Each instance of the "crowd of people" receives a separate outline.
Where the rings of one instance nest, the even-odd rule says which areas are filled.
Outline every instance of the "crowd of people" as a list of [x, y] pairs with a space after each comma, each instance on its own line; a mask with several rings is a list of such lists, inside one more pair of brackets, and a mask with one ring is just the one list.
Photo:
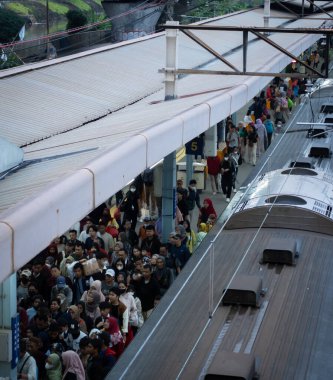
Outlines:
[[[176, 228], [170, 233], [168, 242], [161, 242], [161, 199], [156, 194], [156, 184], [151, 168], [147, 170], [135, 179], [125, 194], [121, 191], [116, 194], [115, 201], [100, 206], [64, 235], [55, 240], [17, 273], [17, 298], [20, 317], [20, 359], [18, 365], [18, 378], [33, 380], [87, 379], [92, 380], [104, 379], [167, 291], [177, 275], [181, 272], [191, 256], [217, 220], [217, 213], [210, 198], [200, 199], [200, 192], [193, 178], [186, 187], [181, 179], [177, 180]], [[236, 182], [238, 166], [245, 162], [255, 166], [257, 158], [270, 146], [276, 128], [288, 119], [293, 106], [304, 89], [305, 84], [297, 79], [286, 82], [275, 81], [254, 100], [243, 120], [235, 124], [230, 117], [226, 121], [226, 146], [221, 155], [207, 158], [207, 169], [213, 193], [223, 192], [226, 202], [230, 201], [232, 190], [236, 191]], [[150, 209], [150, 213], [143, 214], [143, 209]]]
[[[20, 318], [20, 359], [18, 365], [18, 378], [31, 380], [84, 379], [95, 380], [104, 379], [167, 291], [216, 220], [217, 214], [210, 199], [206, 199], [201, 203], [195, 180], [191, 180], [188, 187], [184, 188], [181, 180], [177, 182], [178, 208], [179, 214], [175, 230], [171, 232], [167, 243], [161, 243], [160, 218], [145, 216], [138, 227], [141, 216], [139, 212], [143, 197], [137, 189], [137, 180], [132, 184], [126, 194], [117, 194], [115, 205], [102, 205], [82, 220], [79, 227], [70, 229], [67, 233], [55, 240], [17, 273], [17, 301]], [[191, 219], [195, 206], [199, 210], [198, 232], [191, 228]]]
[[254, 99], [243, 119], [235, 124], [231, 117], [227, 118], [225, 123], [226, 127], [226, 147], [216, 157], [207, 157], [207, 169], [210, 180], [213, 196], [217, 193], [223, 193], [227, 203], [230, 202], [232, 191], [236, 191], [236, 182], [239, 165], [246, 163], [255, 166], [258, 158], [264, 153], [271, 144], [275, 132], [280, 132], [286, 122], [287, 122], [294, 107], [298, 103], [300, 95], [306, 93], [306, 80], [292, 79], [288, 78], [284, 81], [279, 78], [275, 78], [273, 82]]

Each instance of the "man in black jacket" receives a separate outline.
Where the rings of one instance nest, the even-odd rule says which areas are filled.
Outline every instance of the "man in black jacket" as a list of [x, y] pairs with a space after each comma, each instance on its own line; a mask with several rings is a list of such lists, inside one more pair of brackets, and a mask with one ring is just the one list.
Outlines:
[[145, 321], [149, 318], [154, 308], [154, 303], [156, 296], [160, 296], [160, 288], [157, 280], [153, 277], [151, 267], [149, 264], [144, 264], [142, 271], [142, 277], [139, 282], [135, 284], [136, 288], [136, 295], [140, 298], [142, 306], [142, 314]]
[[78, 262], [74, 265], [73, 270], [74, 274], [73, 283], [73, 304], [76, 305], [80, 300], [84, 292], [90, 288], [90, 277], [85, 277], [83, 271], [83, 265]]
[[159, 254], [159, 250], [161, 245], [161, 243], [159, 239], [155, 233], [155, 227], [152, 225], [148, 225], [146, 228], [146, 237], [142, 242], [141, 246], [141, 250], [145, 250], [150, 253], [150, 257], [151, 256], [155, 254]]

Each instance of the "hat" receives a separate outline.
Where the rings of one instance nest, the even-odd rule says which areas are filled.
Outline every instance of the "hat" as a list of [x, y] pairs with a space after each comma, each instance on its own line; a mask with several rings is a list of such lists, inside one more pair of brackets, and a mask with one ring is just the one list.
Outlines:
[[24, 269], [23, 271], [22, 269], [21, 276], [25, 276], [29, 278], [30, 278], [32, 274], [30, 270], [28, 269]]
[[178, 234], [182, 237], [180, 238], [184, 238], [186, 235], [186, 230], [184, 226], [182, 225], [178, 225], [176, 228], [178, 229]]
[[112, 269], [107, 269], [105, 273], [105, 275], [108, 275], [112, 277], [115, 277], [115, 271]]
[[79, 326], [77, 322], [76, 321], [72, 321], [69, 325], [69, 332], [77, 332], [79, 330]]
[[90, 337], [94, 334], [100, 334], [101, 331], [99, 329], [95, 328], [94, 328], [90, 331], [89, 336]]
[[56, 284], [58, 288], [64, 288], [66, 285], [66, 281], [64, 277], [63, 276], [59, 276], [56, 281]]
[[61, 353], [65, 351], [65, 350], [62, 344], [60, 343], [53, 343], [51, 346], [51, 351], [54, 352], [55, 352], [61, 355]]
[[142, 258], [143, 264], [150, 264], [151, 259], [149, 258], [151, 257], [145, 256]]
[[52, 256], [48, 256], [45, 261], [46, 263], [51, 265], [52, 266], [53, 265], [55, 261], [53, 257]]

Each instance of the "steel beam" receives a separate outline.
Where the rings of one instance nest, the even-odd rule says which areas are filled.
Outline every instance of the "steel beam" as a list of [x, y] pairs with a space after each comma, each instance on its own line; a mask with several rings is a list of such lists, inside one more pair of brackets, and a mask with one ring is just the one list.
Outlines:
[[329, 73], [329, 58], [330, 40], [330, 36], [328, 35], [326, 35], [326, 43], [324, 56], [325, 68], [325, 77], [327, 77], [328, 79]]
[[[219, 70], [219, 71], [214, 70], [182, 69], [173, 70], [170, 68], [159, 70], [159, 72], [163, 72], [167, 75], [188, 74], [219, 75], [231, 75], [277, 77], [306, 78], [311, 78], [315, 79], [328, 77], [329, 56], [329, 38], [333, 33], [333, 28], [326, 29], [316, 28], [288, 28], [266, 27], [227, 26], [207, 25], [172, 25], [169, 24], [165, 25], [167, 29], [177, 29], [181, 31], [187, 36], [229, 67], [234, 71]], [[311, 72], [306, 74], [296, 73], [283, 73], [261, 72], [253, 72], [247, 71], [248, 32], [253, 34], [259, 39], [263, 40], [268, 44], [297, 62], [301, 65], [308, 69]], [[320, 72], [299, 59], [299, 58], [267, 37], [271, 33], [311, 34], [326, 35], [325, 63], [326, 65], [324, 75]], [[243, 67], [241, 71], [227, 60], [223, 56], [194, 34], [191, 30], [223, 31], [238, 32], [243, 32]]]
[[[259, 76], [268, 77], [303, 78], [315, 78], [313, 79], [321, 78], [325, 78], [325, 76], [321, 74], [319, 75], [306, 74], [294, 73], [290, 73], [268, 72], [239, 72], [225, 71], [192, 69], [178, 69], [174, 72], [177, 74], [190, 74], [213, 75], [225, 75], [248, 76]], [[170, 72], [170, 70], [160, 69], [159, 72], [164, 73], [167, 71]]]
[[314, 0], [305, 0], [310, 3], [310, 10], [312, 7], [312, 12], [311, 12], [312, 14], [314, 10], [314, 6], [315, 7], [323, 13], [327, 14], [332, 20], [333, 16], [332, 18], [331, 14], [321, 7], [315, 4]]
[[243, 72], [246, 72], [247, 68], [247, 57], [248, 39], [248, 31], [243, 31]]
[[198, 44], [217, 58], [235, 71], [238, 72], [240, 71], [222, 56], [217, 52], [209, 46], [198, 37], [196, 36], [191, 32], [187, 30], [182, 30], [182, 32]]
[[197, 30], [220, 31], [229, 31], [233, 32], [237, 31], [242, 32], [242, 31], [257, 32], [281, 33], [298, 34], [308, 34], [333, 35], [333, 28], [327, 28], [323, 29], [317, 28], [286, 28], [272, 27], [264, 28], [266, 27], [236, 26], [228, 26], [206, 25], [181, 25], [177, 26], [176, 25], [161, 25], [166, 29], [178, 29], [182, 31], [185, 30]]
[[307, 64], [300, 60], [296, 56], [292, 54], [288, 51], [268, 38], [264, 35], [253, 31], [251, 32], [259, 38], [263, 40], [267, 43], [283, 53], [288, 56], [292, 59], [296, 60], [299, 63], [304, 66], [312, 72], [320, 76], [322, 75], [322, 74]]
[[283, 3], [277, 0], [275, 0], [275, 3], [279, 4], [280, 6], [290, 13], [294, 14], [294, 15], [298, 16], [298, 14], [289, 8]]
[[271, 16], [268, 18], [273, 19], [284, 19], [288, 20], [295, 21], [302, 19], [307, 20], [317, 20], [332, 21], [332, 18], [330, 17], [311, 17], [305, 16], [307, 17], [300, 16], [302, 17], [284, 16]]

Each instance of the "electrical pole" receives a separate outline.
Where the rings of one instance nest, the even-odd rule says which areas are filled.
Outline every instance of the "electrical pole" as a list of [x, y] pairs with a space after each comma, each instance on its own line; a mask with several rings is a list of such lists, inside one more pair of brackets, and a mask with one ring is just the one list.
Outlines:
[[[46, 30], [47, 36], [49, 35], [49, 0], [46, 0]], [[49, 38], [48, 36], [47, 38], [47, 45], [46, 50], [46, 54], [47, 60], [49, 57]]]

